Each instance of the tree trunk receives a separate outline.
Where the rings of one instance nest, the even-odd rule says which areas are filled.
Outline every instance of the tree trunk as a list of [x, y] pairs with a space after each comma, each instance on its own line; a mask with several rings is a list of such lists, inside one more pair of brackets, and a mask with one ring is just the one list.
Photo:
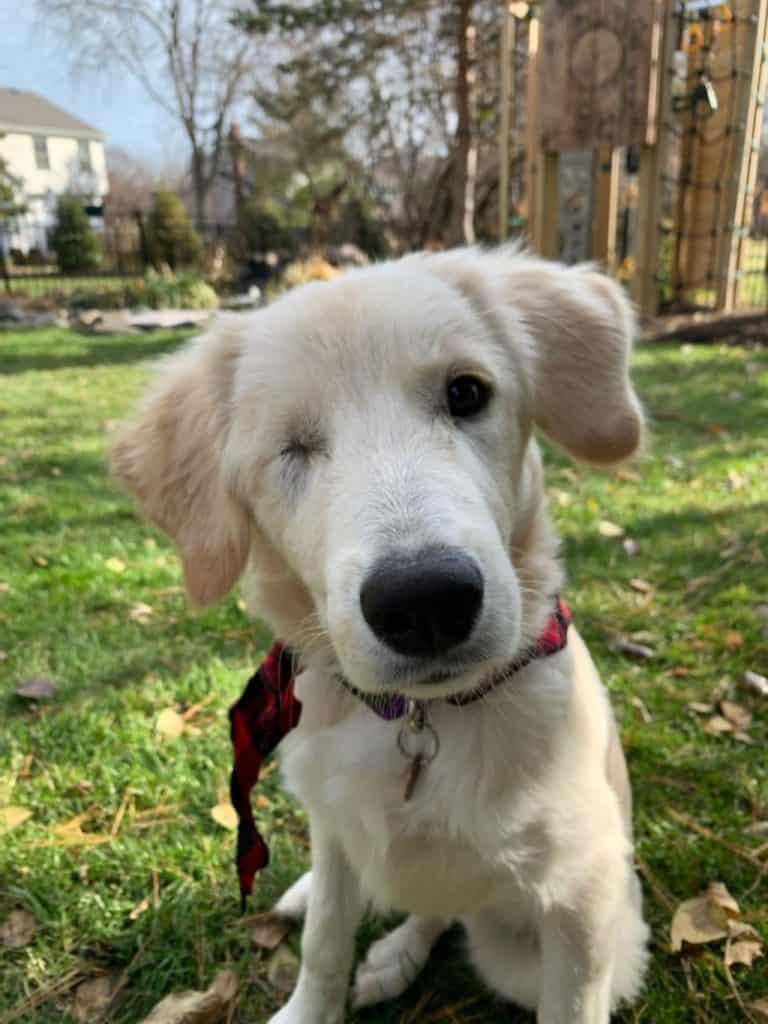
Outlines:
[[193, 147], [192, 162], [192, 176], [195, 225], [198, 231], [202, 232], [206, 219], [205, 207], [208, 190], [208, 185], [205, 172], [205, 154], [200, 150]]
[[477, 146], [473, 131], [475, 96], [474, 97], [476, 31], [471, 19], [473, 0], [457, 0], [457, 51], [456, 106], [457, 122], [455, 142], [455, 158], [453, 162], [453, 180], [451, 192], [451, 220], [448, 240], [451, 244], [474, 243], [475, 239], [474, 223], [477, 162]]

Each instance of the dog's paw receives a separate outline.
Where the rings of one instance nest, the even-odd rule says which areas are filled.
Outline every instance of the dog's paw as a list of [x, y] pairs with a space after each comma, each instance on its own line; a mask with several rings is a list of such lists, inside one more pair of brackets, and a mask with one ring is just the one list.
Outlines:
[[352, 1005], [356, 1009], [395, 998], [402, 994], [424, 967], [434, 942], [445, 926], [441, 923], [410, 916], [403, 924], [370, 947], [366, 959], [357, 969], [352, 996]]
[[283, 895], [274, 906], [273, 912], [280, 916], [295, 920], [299, 920], [305, 916], [307, 908], [311, 886], [312, 872], [308, 871], [303, 874]]
[[329, 1011], [319, 1010], [315, 1007], [309, 1007], [293, 998], [269, 1020], [268, 1024], [344, 1024], [344, 1011]]

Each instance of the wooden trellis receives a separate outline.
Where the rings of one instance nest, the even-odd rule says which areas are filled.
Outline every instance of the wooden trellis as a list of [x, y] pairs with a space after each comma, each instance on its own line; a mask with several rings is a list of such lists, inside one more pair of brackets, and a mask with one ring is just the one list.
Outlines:
[[[549, 0], [528, 4], [504, 3], [505, 34], [516, 30], [513, 12], [527, 21], [528, 69], [526, 112], [525, 212], [529, 239], [536, 250], [549, 257], [579, 252], [579, 244], [563, 246], [563, 225], [572, 223], [590, 243], [579, 258], [591, 257], [616, 271], [619, 194], [632, 192], [634, 208], [626, 219], [623, 241], [631, 234], [631, 252], [621, 252], [630, 266], [633, 296], [643, 314], [655, 314], [661, 297], [728, 311], [744, 300], [741, 284], [750, 253], [749, 234], [768, 70], [768, 0], [734, 0], [727, 4], [697, 0]], [[583, 152], [592, 163], [590, 194], [579, 203], [561, 194], [565, 153]], [[634, 154], [631, 189], [627, 190], [623, 156], [630, 145]], [[703, 90], [712, 87], [716, 109], [708, 112]], [[720, 132], [724, 145], [714, 144]]]

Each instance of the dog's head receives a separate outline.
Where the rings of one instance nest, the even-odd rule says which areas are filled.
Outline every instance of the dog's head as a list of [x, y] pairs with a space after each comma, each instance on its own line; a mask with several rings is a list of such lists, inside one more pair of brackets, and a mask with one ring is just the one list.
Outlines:
[[209, 333], [166, 362], [157, 382], [114, 450], [115, 467], [149, 517], [172, 536], [179, 547], [190, 594], [197, 603], [210, 604], [230, 590], [248, 563], [260, 587], [260, 612], [304, 654], [322, 653], [359, 688], [372, 692], [393, 688], [417, 695], [444, 695], [509, 659], [532, 639], [557, 576], [547, 535], [533, 425], [576, 457], [603, 464], [627, 458], [638, 446], [643, 420], [627, 374], [634, 318], [620, 288], [589, 268], [568, 268], [509, 251], [458, 250], [440, 255], [415, 256], [295, 290], [253, 316], [220, 318]]

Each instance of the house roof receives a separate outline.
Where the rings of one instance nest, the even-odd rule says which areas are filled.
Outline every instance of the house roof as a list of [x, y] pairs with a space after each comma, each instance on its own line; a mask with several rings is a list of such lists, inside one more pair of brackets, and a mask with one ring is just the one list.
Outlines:
[[105, 137], [100, 131], [75, 117], [43, 97], [33, 92], [10, 88], [0, 88], [0, 132], [19, 132], [28, 133], [37, 132], [47, 134], [101, 140]]

